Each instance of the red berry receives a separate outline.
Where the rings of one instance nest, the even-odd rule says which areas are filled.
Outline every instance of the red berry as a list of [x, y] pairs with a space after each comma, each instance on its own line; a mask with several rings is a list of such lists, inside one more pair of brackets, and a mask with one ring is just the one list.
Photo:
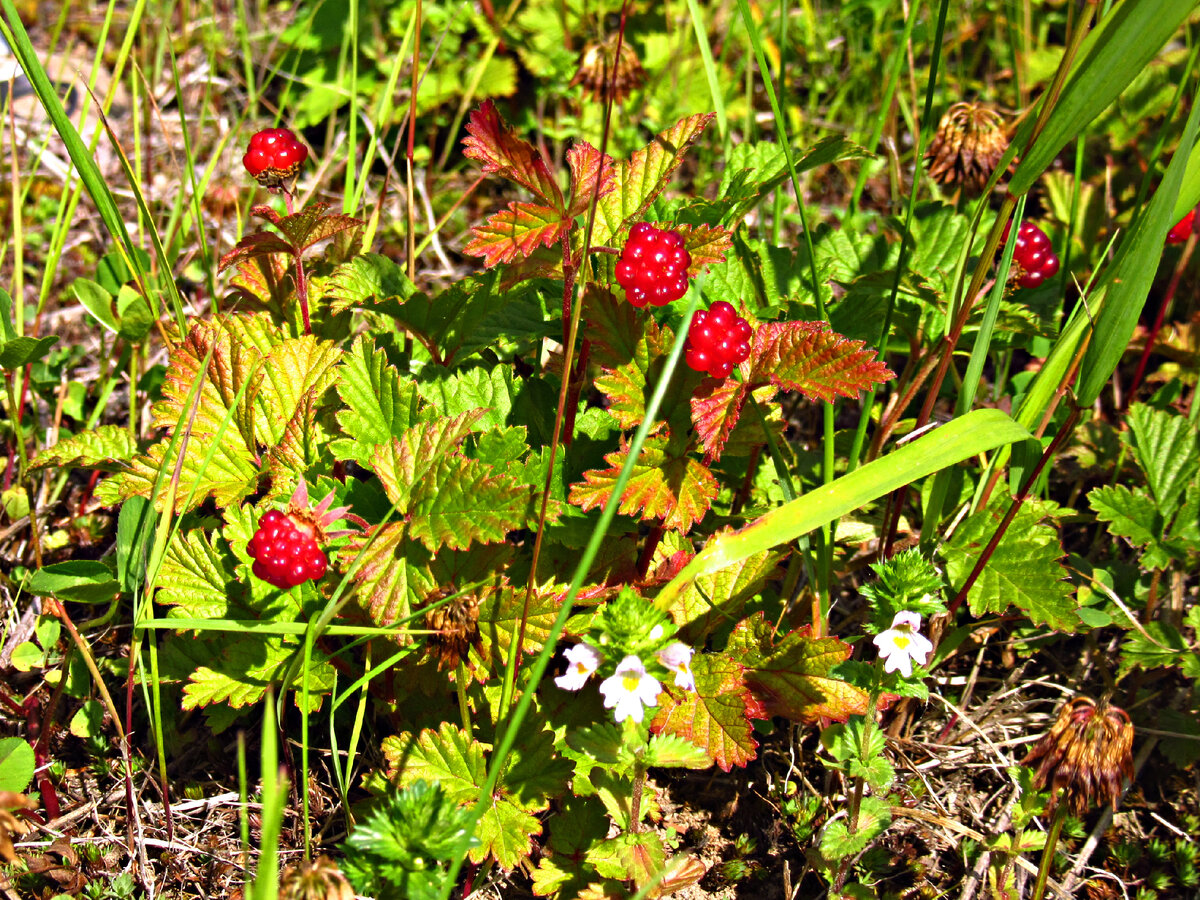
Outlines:
[[[1021, 288], [1034, 288], [1040, 286], [1045, 280], [1054, 276], [1059, 271], [1060, 261], [1054, 252], [1049, 237], [1033, 222], [1023, 222], [1019, 228], [1015, 242], [1013, 258], [1014, 268], [1011, 276]], [[1002, 240], [1007, 242], [1011, 223], [1004, 228]]]
[[1193, 224], [1195, 217], [1195, 210], [1193, 209], [1182, 219], [1172, 227], [1168, 233], [1166, 240], [1166, 244], [1176, 244], [1185, 242], [1193, 231]]
[[692, 260], [684, 245], [683, 237], [676, 232], [659, 229], [645, 222], [638, 222], [631, 227], [630, 234], [615, 268], [616, 279], [625, 291], [628, 299], [635, 307], [642, 308], [649, 303], [660, 307], [680, 298], [686, 293], [688, 285], [688, 270]]
[[688, 366], [697, 372], [704, 372], [716, 378], [727, 378], [733, 367], [745, 361], [750, 355], [749, 340], [753, 331], [746, 321], [738, 315], [733, 306], [723, 301], [717, 301], [706, 311], [698, 311], [694, 316], [689, 329], [685, 353], [685, 360]]
[[298, 141], [293, 132], [286, 128], [274, 128], [258, 132], [251, 138], [249, 147], [243, 158], [244, 165], [249, 173], [264, 186], [276, 190], [296, 175], [308, 156], [308, 149]]
[[251, 565], [254, 575], [281, 589], [288, 589], [309, 580], [318, 580], [326, 574], [327, 562], [312, 533], [300, 527], [288, 516], [277, 510], [270, 510], [260, 518], [258, 528], [248, 543], [247, 554], [256, 561]]

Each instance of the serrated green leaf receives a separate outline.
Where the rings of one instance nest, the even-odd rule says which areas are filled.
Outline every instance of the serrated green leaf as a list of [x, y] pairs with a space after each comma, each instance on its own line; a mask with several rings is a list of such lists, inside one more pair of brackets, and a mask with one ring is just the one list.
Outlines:
[[686, 117], [661, 133], [645, 147], [635, 152], [629, 160], [616, 163], [615, 189], [602, 198], [598, 204], [593, 236], [593, 245], [610, 244], [627, 223], [643, 214], [650, 204], [665, 187], [670, 177], [682, 162], [684, 154], [714, 117], [714, 112]]
[[500, 427], [506, 424], [511, 414], [515, 392], [512, 369], [506, 365], [487, 368], [476, 368], [448, 374], [444, 377], [419, 383], [418, 389], [426, 401], [441, 414], [452, 417], [473, 411], [480, 413], [475, 420], [480, 429]]
[[437, 731], [426, 729], [416, 736], [405, 734], [384, 738], [381, 749], [389, 767], [389, 778], [398, 778], [401, 785], [406, 786], [420, 780], [439, 784], [450, 798], [460, 803], [473, 800], [481, 784], [487, 779], [487, 765], [485, 755], [488, 746], [472, 739], [468, 733], [448, 723], [443, 723]]
[[[1042, 513], [1027, 501], [1016, 514], [968, 595], [972, 614], [1001, 613], [1015, 605], [1035, 623], [1071, 632], [1079, 621], [1073, 596], [1074, 590], [1060, 561], [1064, 555], [1055, 526], [1044, 522]], [[963, 523], [943, 549], [949, 581], [956, 591], [960, 589], [1008, 508], [1009, 498], [1004, 494], [996, 496], [986, 509], [980, 510]]]
[[34, 457], [30, 464], [31, 469], [58, 467], [66, 468], [70, 467], [93, 468], [105, 471], [117, 471], [120, 463], [132, 460], [138, 449], [136, 441], [126, 427], [115, 425], [103, 425], [94, 430], [61, 439], [54, 445], [43, 450]]
[[755, 758], [757, 746], [747, 707], [756, 715], [760, 712], [757, 702], [752, 699], [743, 677], [743, 666], [737, 661], [724, 653], [699, 653], [693, 659], [691, 665], [696, 688], [693, 692], [669, 689], [660, 695], [656, 713], [650, 729], [657, 734], [673, 734], [702, 749], [726, 773], [735, 765], [744, 767]]
[[459, 453], [462, 442], [474, 429], [475, 423], [487, 413], [485, 409], [473, 409], [449, 418], [439, 418], [418, 422], [387, 443], [374, 448], [371, 454], [369, 467], [379, 476], [389, 499], [402, 515], [406, 513], [412, 500], [413, 492], [419, 482], [429, 480], [430, 473], [443, 459]]
[[608, 767], [615, 767], [621, 759], [624, 744], [621, 728], [612, 722], [605, 721], [571, 731], [567, 736], [567, 746], [576, 753], [584, 756], [591, 762]]
[[318, 397], [335, 382], [341, 351], [331, 342], [320, 341], [310, 334], [299, 338], [289, 339], [274, 347], [265, 355], [252, 389], [255, 408], [255, 431], [257, 439], [270, 447], [280, 442], [287, 423], [301, 406], [306, 396], [311, 393]]
[[507, 663], [511, 646], [524, 618], [525, 628], [522, 646], [524, 654], [536, 654], [542, 649], [562, 603], [562, 590], [535, 589], [526, 608], [524, 587], [504, 586], [501, 590], [491, 593], [479, 606], [480, 643], [471, 649], [470, 659], [481, 679], [502, 672]]
[[[687, 446], [677, 447], [662, 436], [655, 436], [645, 442], [621, 497], [619, 511], [625, 515], [636, 515], [643, 519], [661, 519], [664, 528], [686, 534], [705, 515], [719, 491], [719, 485], [709, 469], [689, 455]], [[605, 456], [610, 468], [603, 470], [590, 470], [584, 473], [584, 482], [572, 484], [569, 498], [571, 503], [586, 511], [601, 507], [611, 499], [613, 489], [629, 454], [628, 445], [623, 441], [621, 449]]]
[[1134, 453], [1147, 481], [1163, 519], [1170, 520], [1177, 508], [1184, 491], [1195, 482], [1200, 468], [1200, 443], [1197, 439], [1196, 427], [1183, 415], [1173, 411], [1157, 409], [1146, 404], [1136, 403], [1130, 407], [1127, 418], [1133, 437]]
[[851, 833], [848, 818], [839, 818], [832, 821], [827, 825], [822, 833], [820, 848], [823, 855], [830, 860], [838, 860], [860, 853], [880, 834], [887, 828], [891, 821], [890, 807], [880, 798], [869, 795], [862, 798], [856, 830]]
[[866, 692], [834, 676], [832, 670], [849, 656], [852, 647], [833, 637], [813, 638], [809, 627], [792, 631], [776, 640], [772, 627], [759, 612], [737, 624], [730, 637], [725, 651], [744, 666], [744, 679], [751, 693], [761, 706], [761, 711], [751, 711], [754, 718], [777, 715], [803, 722], [813, 722], [822, 717], [843, 721], [852, 715], [866, 713], [868, 697]]
[[368, 253], [359, 255], [337, 267], [324, 282], [325, 301], [329, 303], [332, 312], [337, 313], [353, 308], [370, 306], [384, 299], [392, 297], [407, 299], [418, 291], [408, 278], [401, 266], [389, 258], [376, 254]]
[[422, 545], [406, 536], [407, 526], [400, 521], [371, 529], [367, 534], [352, 536], [338, 552], [341, 568], [352, 571], [357, 585], [356, 598], [377, 625], [386, 627], [408, 620], [415, 606], [436, 587], [424, 568], [429, 555]]
[[1131, 489], [1123, 485], [1106, 485], [1093, 489], [1088, 495], [1088, 502], [1101, 522], [1105, 522], [1109, 533], [1116, 537], [1125, 538], [1134, 546], [1147, 551], [1142, 563], [1150, 568], [1163, 568], [1168, 560], [1159, 544], [1163, 523], [1152, 498], [1144, 488], [1138, 487]]
[[167, 547], [156, 583], [159, 588], [156, 599], [159, 603], [175, 608], [179, 615], [188, 618], [228, 618], [234, 579], [231, 560], [227, 551], [214, 545], [201, 529], [177, 530]]
[[[182, 708], [195, 709], [215, 703], [225, 703], [234, 708], [243, 708], [256, 702], [264, 696], [268, 687], [277, 681], [296, 649], [296, 645], [285, 645], [281, 638], [257, 636], [222, 639], [220, 653], [208, 658], [209, 665], [200, 665], [188, 675], [183, 691]], [[306, 673], [310, 713], [320, 707], [321, 697], [332, 688], [334, 671], [323, 655], [316, 651]], [[192, 638], [176, 638], [171, 644], [176, 655], [184, 644], [195, 643]], [[298, 703], [301, 696], [298, 691], [295, 697]]]
[[1158, 621], [1150, 621], [1144, 626], [1144, 630], [1136, 629], [1129, 631], [1121, 649], [1121, 656], [1118, 677], [1122, 678], [1135, 668], [1147, 669], [1180, 666], [1184, 674], [1193, 679], [1200, 676], [1200, 657], [1174, 626]]

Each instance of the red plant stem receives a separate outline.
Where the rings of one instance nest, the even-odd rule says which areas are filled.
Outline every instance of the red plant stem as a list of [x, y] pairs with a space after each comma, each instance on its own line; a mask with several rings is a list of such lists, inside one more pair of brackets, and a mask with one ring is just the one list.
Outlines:
[[655, 553], [665, 533], [665, 529], [660, 525], [651, 528], [648, 534], [637, 564], [637, 574], [640, 581], [645, 581]]
[[1135, 373], [1126, 393], [1126, 409], [1141, 383], [1150, 357], [1153, 351], [1157, 337], [1163, 326], [1167, 310], [1172, 304], [1183, 273], [1189, 263], [1197, 241], [1196, 235], [1193, 230], [1175, 267], [1160, 304], [1154, 324], [1147, 336], [1146, 345], [1142, 353]]
[[1051, 461], [1073, 431], [1079, 417], [1079, 407], [1072, 406], [1071, 411], [1052, 440], [1010, 504], [1005, 514], [971, 572], [948, 609], [948, 614], [952, 619], [993, 554], [1004, 534], [1035, 484], [1046, 464]]
[[[300, 249], [296, 248], [295, 255], [295, 275], [296, 293], [301, 309], [305, 335], [312, 335], [309, 312], [307, 288], [307, 281], [304, 269], [302, 255]], [[285, 187], [283, 191], [288, 216], [294, 215], [294, 194]]]

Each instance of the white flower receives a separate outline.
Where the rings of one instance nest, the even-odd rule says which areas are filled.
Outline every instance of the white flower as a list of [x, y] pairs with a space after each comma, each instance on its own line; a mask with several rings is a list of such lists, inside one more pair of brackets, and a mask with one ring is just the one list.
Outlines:
[[643, 706], [655, 706], [661, 687], [660, 683], [652, 676], [648, 674], [643, 663], [637, 656], [629, 655], [620, 662], [615, 674], [601, 683], [600, 690], [604, 698], [604, 707], [609, 708], [615, 707], [615, 719], [619, 723], [629, 716], [639, 723], [643, 720]]
[[583, 687], [590, 675], [596, 671], [603, 658], [601, 654], [597, 649], [586, 643], [579, 643], [566, 650], [564, 654], [568, 662], [568, 669], [563, 675], [555, 678], [555, 683], [563, 690], [577, 691]]
[[662, 638], [665, 632], [663, 625], [661, 623], [654, 626], [649, 633], [649, 640], [652, 642], [656, 641]]
[[912, 660], [924, 666], [933, 647], [932, 643], [918, 631], [922, 617], [914, 611], [902, 611], [895, 614], [890, 628], [877, 635], [873, 640], [885, 662], [885, 672], [900, 671], [905, 678], [912, 676]]
[[658, 651], [656, 655], [658, 660], [662, 665], [675, 674], [675, 685], [686, 690], [695, 691], [695, 684], [693, 674], [690, 668], [690, 661], [694, 653], [694, 649], [679, 641], [674, 641]]

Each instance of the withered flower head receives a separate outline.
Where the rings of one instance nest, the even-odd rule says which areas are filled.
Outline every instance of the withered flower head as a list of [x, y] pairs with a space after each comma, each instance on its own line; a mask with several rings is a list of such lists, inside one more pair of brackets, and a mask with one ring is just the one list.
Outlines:
[[585, 93], [597, 102], [607, 102], [610, 98], [615, 102], [621, 102], [645, 82], [645, 73], [636, 52], [627, 40], [620, 40], [620, 54], [616, 53], [620, 35], [614, 33], [603, 41], [586, 45], [582, 54], [577, 72], [570, 82], [571, 86], [582, 85]]
[[1024, 766], [1036, 767], [1035, 777], [1039, 787], [1051, 786], [1050, 810], [1058, 803], [1059, 788], [1064, 793], [1073, 813], [1078, 815], [1098, 801], [1119, 804], [1123, 778], [1133, 779], [1132, 751], [1133, 727], [1128, 714], [1118, 707], [1109, 705], [1099, 706], [1089, 698], [1080, 696], [1064, 705], [1051, 729], [1034, 747], [1022, 762]]
[[336, 864], [326, 856], [320, 856], [314, 861], [302, 861], [285, 869], [280, 880], [278, 896], [283, 900], [353, 900], [355, 893], [352, 887]]
[[952, 105], [942, 117], [935, 135], [925, 155], [930, 162], [929, 175], [940, 184], [961, 184], [980, 192], [983, 188], [1009, 145], [1001, 114], [985, 104], [960, 102]]
[[473, 593], [462, 594], [442, 603], [444, 598], [454, 593], [452, 589], [442, 589], [433, 593], [428, 599], [432, 607], [426, 611], [424, 618], [425, 627], [432, 631], [427, 640], [428, 649], [438, 660], [439, 670], [456, 668], [461, 661], [466, 658], [471, 647], [480, 647], [481, 637], [478, 623], [479, 613], [479, 598]]

